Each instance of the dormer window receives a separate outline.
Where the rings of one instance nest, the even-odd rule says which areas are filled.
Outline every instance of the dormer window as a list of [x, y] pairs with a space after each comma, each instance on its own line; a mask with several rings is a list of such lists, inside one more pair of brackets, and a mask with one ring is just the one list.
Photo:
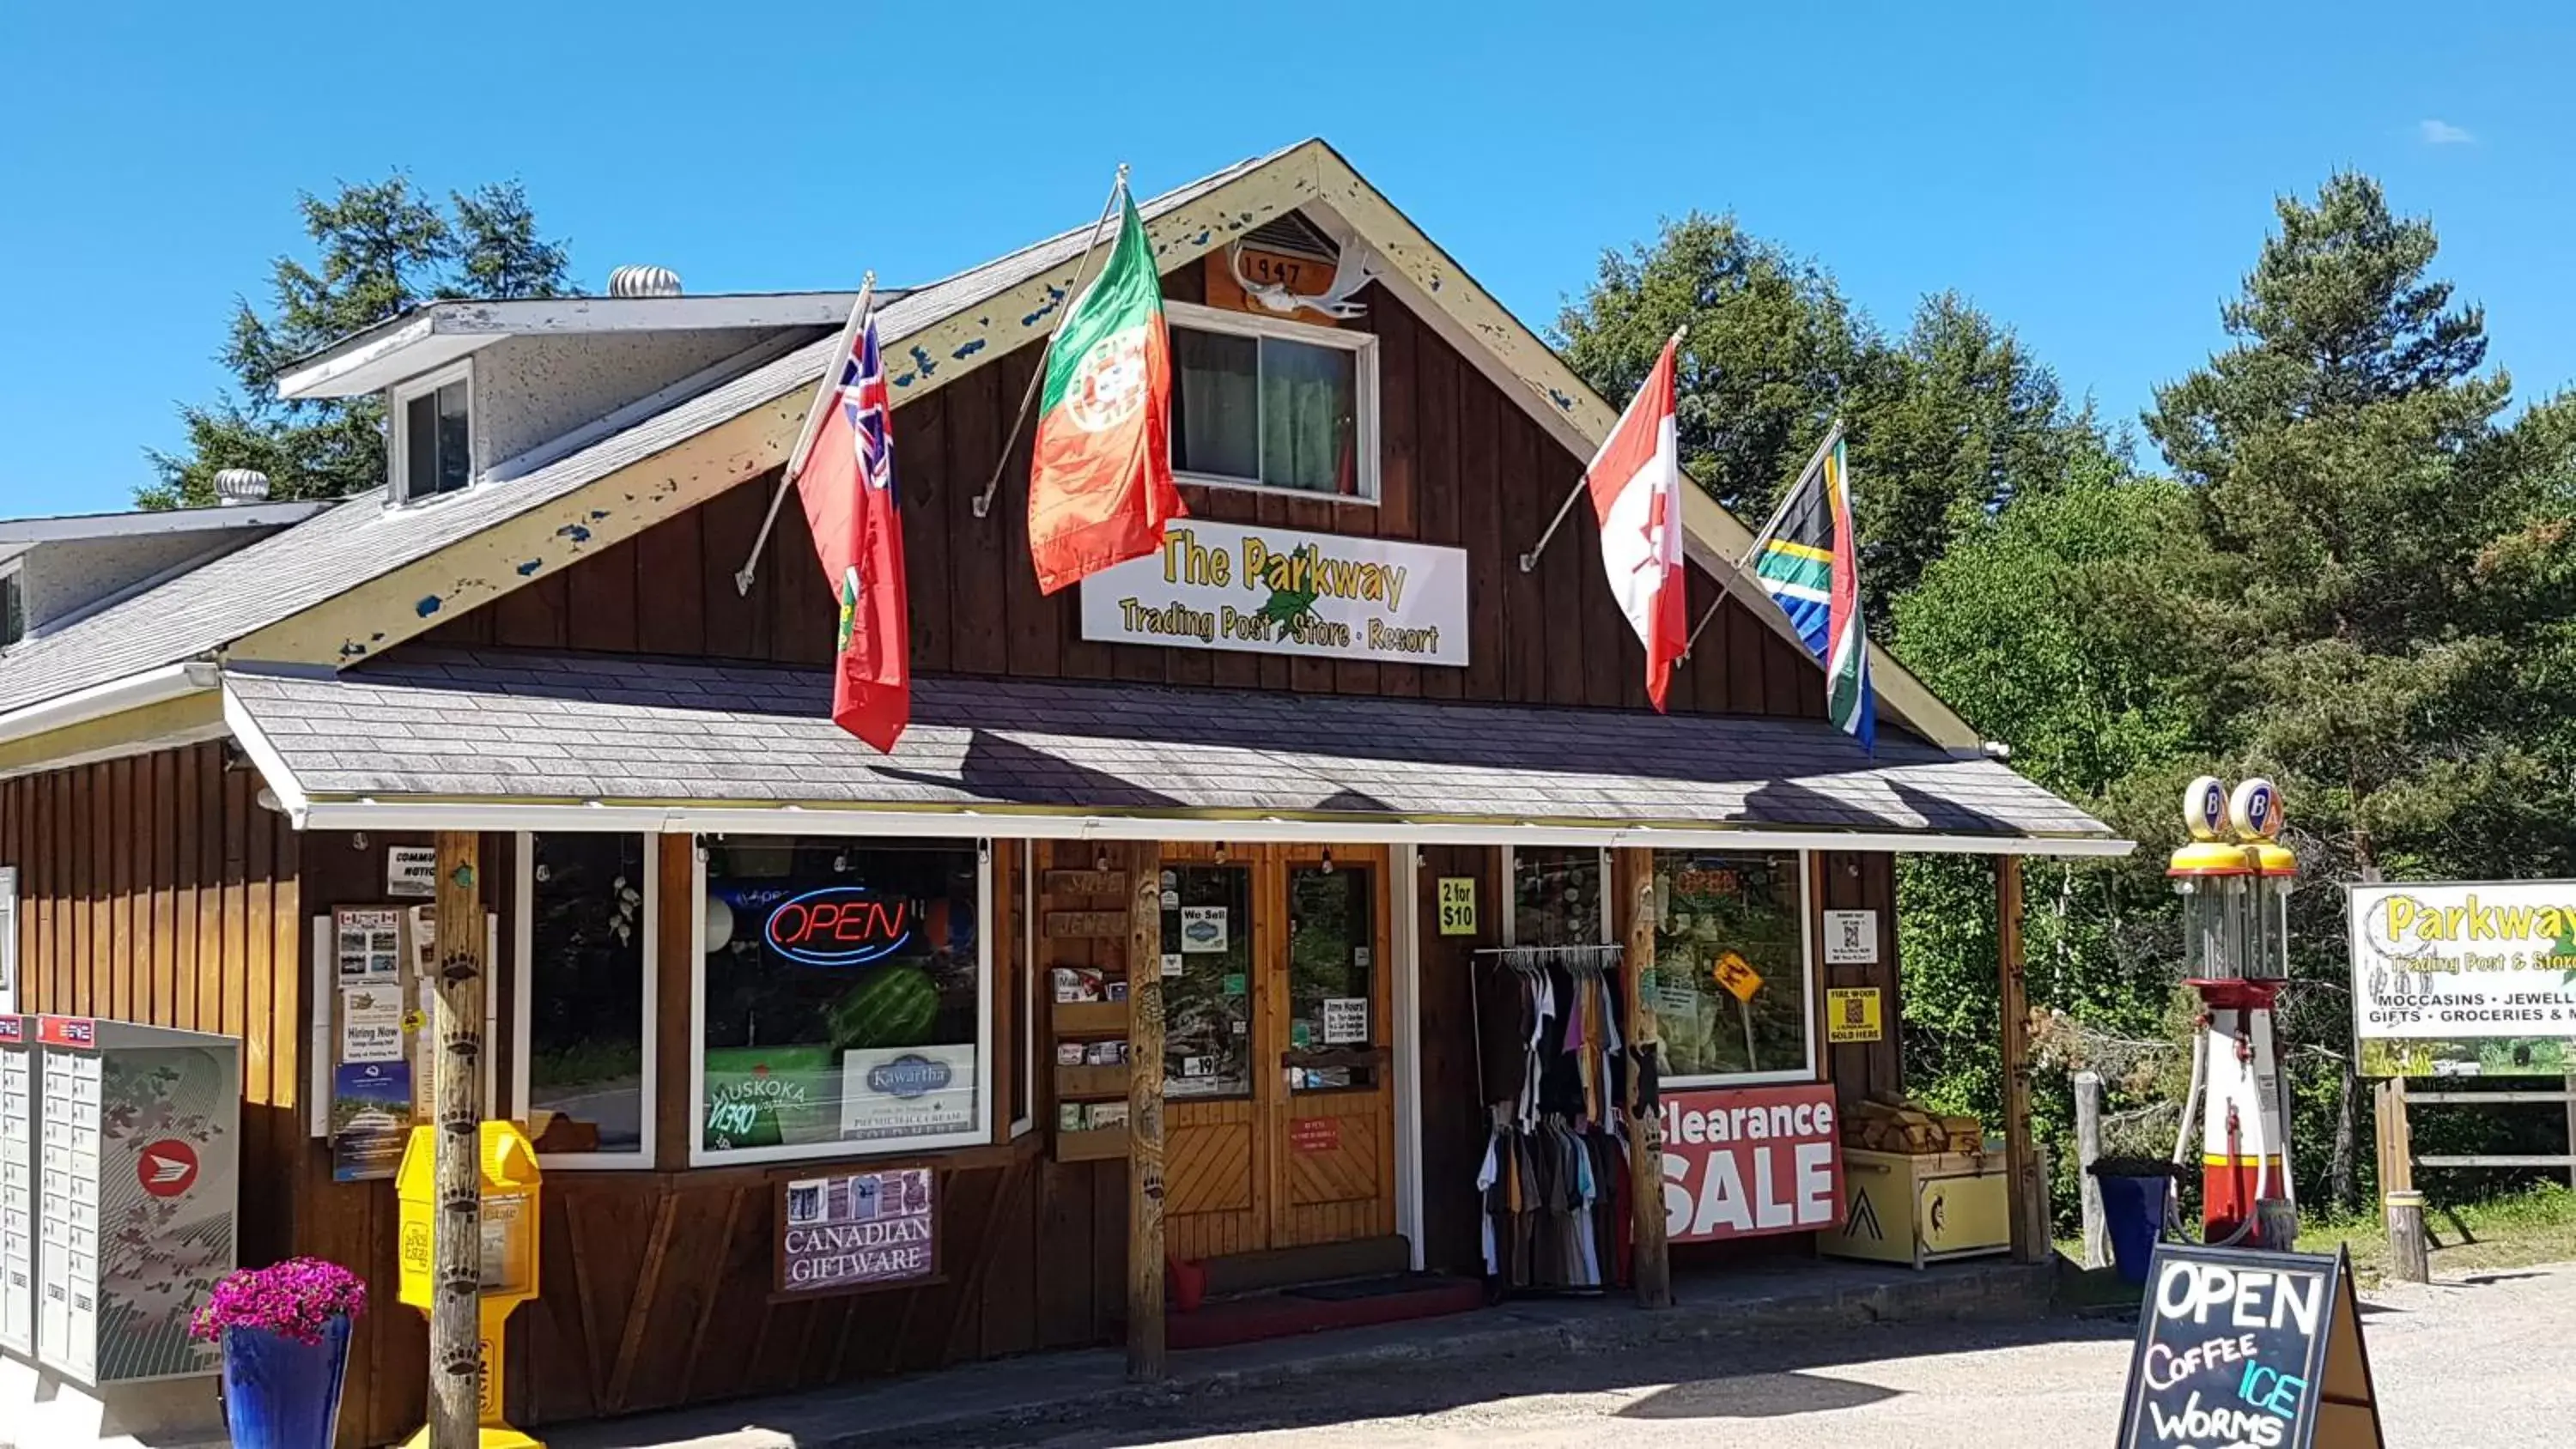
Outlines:
[[470, 364], [461, 364], [392, 388], [391, 473], [395, 501], [415, 502], [462, 489], [471, 481], [470, 426]]
[[14, 559], [0, 564], [0, 649], [4, 649], [21, 641], [26, 635], [27, 615], [23, 585], [21, 561]]

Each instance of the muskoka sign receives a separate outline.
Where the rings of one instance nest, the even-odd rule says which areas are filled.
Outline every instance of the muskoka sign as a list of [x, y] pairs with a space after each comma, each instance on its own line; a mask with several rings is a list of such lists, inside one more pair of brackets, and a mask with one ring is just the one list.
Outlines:
[[1167, 524], [1161, 550], [1088, 576], [1081, 583], [1081, 628], [1085, 640], [1464, 667], [1468, 662], [1467, 554], [1462, 549], [1187, 518]]

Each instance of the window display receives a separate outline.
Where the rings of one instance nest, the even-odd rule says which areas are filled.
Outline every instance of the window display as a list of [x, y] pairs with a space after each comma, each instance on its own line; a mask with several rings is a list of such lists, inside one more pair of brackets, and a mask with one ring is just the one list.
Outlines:
[[706, 842], [700, 1073], [700, 1156], [788, 1157], [968, 1143], [986, 1136], [981, 1045], [989, 1014], [982, 983], [984, 870], [976, 847], [948, 842], [897, 843], [823, 838], [726, 837]]
[[1517, 847], [1511, 851], [1514, 907], [1512, 944], [1519, 946], [1599, 945], [1609, 943], [1604, 906], [1605, 852], [1596, 847]]
[[1161, 982], [1164, 1002], [1166, 1095], [1177, 1098], [1246, 1095], [1251, 1091], [1250, 1060], [1252, 942], [1251, 937], [1251, 871], [1244, 866], [1178, 865], [1162, 870]]
[[1813, 1069], [1809, 1021], [1810, 989], [1799, 856], [1794, 853], [1718, 853], [1657, 851], [1654, 857], [1656, 982], [1653, 1004], [1664, 1046], [1666, 1081], [1762, 1074], [1803, 1074]]
[[1374, 1086], [1376, 1065], [1352, 1057], [1369, 1051], [1374, 1035], [1373, 986], [1375, 981], [1372, 874], [1367, 868], [1297, 867], [1288, 871], [1290, 1014], [1289, 1083], [1296, 1090]]
[[652, 911], [646, 837], [634, 835], [543, 834], [532, 837], [527, 871], [524, 1114], [540, 1152], [550, 1154], [641, 1154], [649, 1110], [647, 991]]

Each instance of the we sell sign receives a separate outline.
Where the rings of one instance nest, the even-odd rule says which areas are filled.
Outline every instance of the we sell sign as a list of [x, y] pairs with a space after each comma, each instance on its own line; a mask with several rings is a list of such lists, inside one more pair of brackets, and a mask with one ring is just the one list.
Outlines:
[[1694, 1242], [1829, 1229], [1843, 1220], [1844, 1192], [1834, 1093], [1829, 1084], [1670, 1093], [1662, 1099], [1664, 1199], [1667, 1237], [1673, 1242]]

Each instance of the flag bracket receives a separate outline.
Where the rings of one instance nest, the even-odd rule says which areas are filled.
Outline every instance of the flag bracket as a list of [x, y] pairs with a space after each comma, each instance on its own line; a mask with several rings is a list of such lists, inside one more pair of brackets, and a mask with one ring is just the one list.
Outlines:
[[[1048, 354], [1080, 296], [1081, 288], [1093, 254], [1099, 248], [1101, 236], [1128, 185], [1130, 169], [1126, 163], [1119, 164], [1113, 188], [1077, 262], [1077, 268], [1048, 336]], [[987, 517], [1018, 440], [1047, 373], [1045, 356], [1034, 372], [985, 488], [972, 501], [972, 515], [979, 520]]]
[[746, 596], [755, 581], [758, 562], [771, 535], [782, 503], [806, 463], [825, 412], [825, 401], [841, 384], [838, 368], [845, 366], [857, 337], [872, 308], [876, 277], [872, 269], [864, 273], [860, 294], [839, 337], [839, 345], [827, 364], [821, 387], [807, 413], [799, 435], [744, 564], [732, 576], [739, 596]]
[[[1519, 571], [1525, 574], [1533, 572], [1539, 559], [1563, 524], [1578, 498], [1585, 492], [1589, 481], [1589, 463], [1585, 472], [1578, 477], [1549, 524], [1532, 548], [1517, 557]], [[1687, 335], [1688, 325], [1677, 326], [1666, 346], [1677, 346]]]

